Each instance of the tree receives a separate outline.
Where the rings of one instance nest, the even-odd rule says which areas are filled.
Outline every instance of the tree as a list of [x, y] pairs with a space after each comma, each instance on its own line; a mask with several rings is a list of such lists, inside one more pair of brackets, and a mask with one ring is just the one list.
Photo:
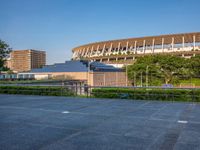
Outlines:
[[9, 70], [8, 69], [7, 74], [13, 74], [15, 73], [11, 70]]
[[[145, 79], [145, 75], [148, 79], [150, 74], [150, 82], [157, 81], [161, 82], [161, 83], [165, 82], [165, 84], [173, 83], [179, 80], [180, 76], [184, 76], [189, 74], [190, 73], [190, 69], [188, 64], [188, 60], [187, 60], [184, 58], [176, 56], [170, 55], [151, 55], [149, 56], [139, 57], [136, 62], [128, 67], [128, 76], [130, 80], [134, 80], [133, 79], [136, 73], [138, 77], [140, 74], [138, 73], [141, 73]], [[140, 80], [145, 80], [143, 79], [142, 79]]]
[[191, 68], [193, 75], [197, 77], [200, 77], [200, 55], [198, 55], [196, 56], [191, 58], [191, 63], [189, 64]]
[[178, 81], [181, 76], [187, 76], [189, 73], [189, 69], [187, 65], [187, 60], [184, 58], [176, 56], [170, 55], [157, 55], [156, 58], [157, 60], [156, 65], [157, 65], [159, 70], [164, 77], [165, 81], [165, 84], [173, 83], [174, 81]]
[[6, 67], [4, 67], [4, 66], [6, 59], [11, 51], [11, 49], [8, 44], [7, 45], [4, 41], [0, 40], [0, 71], [4, 70]]
[[[144, 82], [147, 78], [147, 76], [149, 80], [148, 82], [152, 85], [162, 81], [163, 80], [157, 66], [155, 64], [155, 57], [153, 56], [147, 56], [143, 57], [139, 57], [133, 65], [129, 65], [128, 68], [128, 78], [134, 82], [135, 79], [138, 79], [139, 83]], [[135, 85], [137, 84], [135, 83], [134, 83]]]

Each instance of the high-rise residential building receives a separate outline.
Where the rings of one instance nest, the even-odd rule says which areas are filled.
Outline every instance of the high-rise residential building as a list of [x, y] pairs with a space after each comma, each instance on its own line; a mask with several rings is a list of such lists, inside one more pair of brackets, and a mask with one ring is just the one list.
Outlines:
[[11, 63], [10, 69], [17, 72], [21, 72], [30, 71], [32, 69], [36, 68], [40, 68], [46, 64], [46, 53], [45, 51], [41, 51], [29, 49], [27, 50], [15, 50], [10, 53], [10, 57]]

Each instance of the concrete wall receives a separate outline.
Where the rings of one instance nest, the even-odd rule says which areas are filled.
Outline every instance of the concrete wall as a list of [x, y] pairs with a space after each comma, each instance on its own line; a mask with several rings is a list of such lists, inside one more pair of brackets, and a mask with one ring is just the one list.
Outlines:
[[45, 80], [49, 79], [50, 75], [46, 74], [36, 74], [35, 77], [36, 80]]
[[50, 75], [52, 79], [67, 79], [82, 80], [87, 80], [87, 72], [52, 72], [54, 73], [50, 72], [45, 72], [47, 73], [36, 73], [34, 74], [38, 76], [45, 75]]

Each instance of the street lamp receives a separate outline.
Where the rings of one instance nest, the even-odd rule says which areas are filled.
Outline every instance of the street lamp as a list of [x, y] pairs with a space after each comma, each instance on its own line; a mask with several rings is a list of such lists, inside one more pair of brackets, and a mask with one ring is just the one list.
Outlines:
[[128, 75], [127, 64], [126, 65], [126, 88], [128, 85]]
[[134, 86], [137, 86], [136, 81], [136, 72], [134, 72]]
[[148, 70], [149, 66], [147, 64], [146, 71], [146, 87], [148, 87]]
[[87, 81], [88, 86], [89, 84], [89, 78], [90, 66], [90, 61], [88, 59], [88, 68]]

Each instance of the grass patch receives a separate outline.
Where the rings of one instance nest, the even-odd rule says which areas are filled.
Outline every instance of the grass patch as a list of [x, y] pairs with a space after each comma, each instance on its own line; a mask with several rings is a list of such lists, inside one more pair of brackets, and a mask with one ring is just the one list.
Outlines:
[[200, 86], [200, 78], [190, 78], [192, 79], [184, 80], [180, 80], [180, 85], [191, 85]]

